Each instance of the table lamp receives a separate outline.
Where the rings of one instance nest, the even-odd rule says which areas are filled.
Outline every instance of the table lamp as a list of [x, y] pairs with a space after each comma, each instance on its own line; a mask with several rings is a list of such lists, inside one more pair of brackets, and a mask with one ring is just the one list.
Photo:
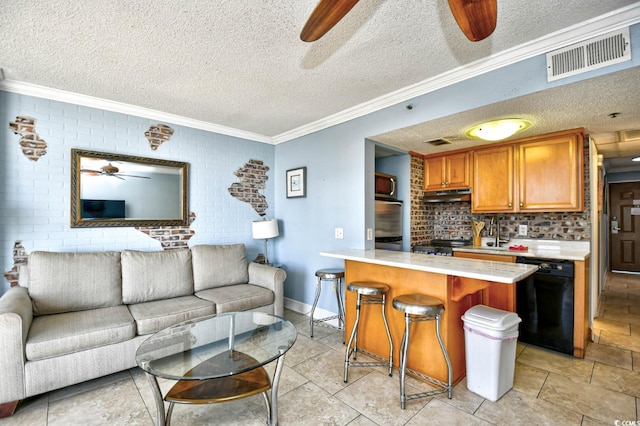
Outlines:
[[262, 219], [264, 220], [252, 221], [252, 235], [254, 239], [264, 239], [264, 253], [265, 263], [269, 264], [267, 252], [267, 240], [275, 237], [279, 236], [278, 223], [276, 219]]

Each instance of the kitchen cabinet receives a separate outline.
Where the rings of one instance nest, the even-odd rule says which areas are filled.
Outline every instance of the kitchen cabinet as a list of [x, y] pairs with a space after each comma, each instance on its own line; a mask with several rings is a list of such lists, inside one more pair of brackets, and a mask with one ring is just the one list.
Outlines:
[[514, 207], [513, 201], [515, 188], [514, 145], [502, 145], [497, 147], [475, 150], [473, 154], [473, 172], [472, 205], [472, 212], [506, 212], [513, 211]]
[[473, 151], [472, 211], [476, 213], [525, 212], [584, 211], [583, 154], [583, 141], [581, 129], [577, 129], [533, 138], [522, 139], [516, 142]]
[[583, 146], [581, 134], [573, 133], [532, 142], [518, 144], [519, 178], [518, 186], [519, 194], [519, 211], [561, 211], [566, 212], [584, 210], [583, 193]]
[[427, 191], [434, 191], [446, 189], [463, 189], [471, 187], [470, 176], [470, 152], [466, 151], [453, 154], [445, 155], [432, 156], [424, 158], [424, 189]]

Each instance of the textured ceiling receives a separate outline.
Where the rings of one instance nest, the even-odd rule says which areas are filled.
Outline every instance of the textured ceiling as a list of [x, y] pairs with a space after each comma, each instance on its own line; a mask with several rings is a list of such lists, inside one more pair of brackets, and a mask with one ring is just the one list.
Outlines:
[[[111, 0], [14, 0], [3, 4], [0, 16], [0, 63], [6, 82], [21, 82], [141, 107], [272, 138], [353, 108], [460, 67], [594, 18], [640, 2], [627, 0], [539, 0], [533, 6], [530, 0], [498, 0], [498, 26], [490, 37], [478, 43], [469, 42], [457, 27], [445, 0], [363, 0], [331, 31], [316, 43], [305, 43], [299, 40], [300, 30], [316, 4], [316, 0], [277, 1], [235, 0], [222, 1], [168, 0], [115, 1]], [[461, 124], [453, 118], [442, 121], [441, 134], [429, 131], [435, 138], [459, 134]], [[385, 142], [393, 145], [404, 141], [387, 134]], [[542, 99], [535, 95], [530, 108], [539, 107]], [[557, 123], [551, 116], [548, 123], [549, 129], [558, 130]], [[519, 105], [514, 99], [503, 106], [512, 108]], [[460, 116], [466, 120], [474, 118], [473, 111]], [[496, 107], [494, 114], [504, 113], [504, 109]], [[519, 108], [524, 114], [538, 112]], [[603, 104], [598, 113], [608, 112]], [[630, 76], [638, 81], [638, 73]]]

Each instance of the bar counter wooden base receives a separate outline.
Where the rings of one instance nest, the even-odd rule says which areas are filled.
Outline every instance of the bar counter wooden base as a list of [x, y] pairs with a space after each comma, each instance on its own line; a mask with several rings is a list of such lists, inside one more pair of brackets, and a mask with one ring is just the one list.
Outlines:
[[[391, 307], [393, 298], [402, 294], [419, 293], [435, 297], [442, 301], [445, 307], [441, 323], [441, 334], [452, 364], [454, 384], [459, 382], [466, 374], [464, 334], [462, 316], [472, 306], [482, 304], [509, 311], [515, 311], [515, 285], [497, 283], [396, 267], [386, 266], [349, 260], [345, 260], [345, 282], [370, 281], [387, 284], [390, 288], [387, 298], [386, 311], [393, 342], [401, 342], [404, 330], [404, 315]], [[438, 344], [435, 332], [435, 323], [414, 324], [412, 329], [407, 368], [434, 378], [443, 382], [447, 382], [447, 368]], [[358, 346], [381, 357], [388, 358], [388, 343], [386, 338], [381, 338], [378, 330], [385, 330], [379, 310], [365, 307], [361, 310], [360, 325], [362, 332], [358, 338]], [[346, 335], [350, 335], [355, 318], [356, 295], [347, 291], [346, 298]], [[394, 345], [394, 367], [398, 367], [399, 345]]]

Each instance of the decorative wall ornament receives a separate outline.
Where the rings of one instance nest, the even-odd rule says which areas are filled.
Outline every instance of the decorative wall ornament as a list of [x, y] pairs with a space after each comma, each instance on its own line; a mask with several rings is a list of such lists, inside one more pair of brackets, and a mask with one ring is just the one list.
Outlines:
[[190, 229], [190, 225], [196, 220], [196, 213], [191, 212], [189, 216], [190, 223], [189, 226], [161, 226], [139, 227], [135, 227], [135, 229], [143, 233], [160, 242], [163, 250], [180, 249], [184, 249], [189, 248], [188, 243], [189, 239], [196, 234], [194, 230]]
[[5, 273], [4, 275], [11, 287], [17, 286], [19, 281], [19, 266], [27, 263], [28, 259], [28, 255], [25, 249], [22, 244], [22, 240], [18, 240], [14, 242], [13, 255], [14, 264], [11, 270]]
[[241, 181], [233, 183], [228, 189], [229, 193], [234, 197], [241, 201], [249, 203], [260, 216], [265, 216], [268, 206], [265, 196], [258, 191], [264, 190], [268, 179], [266, 172], [270, 169], [260, 160], [250, 159], [244, 166], [236, 170], [234, 173]]
[[286, 197], [291, 198], [306, 197], [306, 167], [299, 167], [301, 168], [291, 169], [286, 171]]
[[23, 154], [32, 161], [36, 161], [47, 153], [47, 143], [42, 139], [39, 136], [35, 130], [36, 119], [31, 117], [21, 116], [16, 116], [15, 122], [9, 122], [9, 127], [15, 134], [19, 134], [21, 138], [19, 143], [21, 147]]
[[157, 150], [159, 146], [170, 139], [174, 132], [174, 131], [170, 126], [162, 124], [157, 124], [159, 125], [152, 126], [144, 133], [149, 142], [150, 146], [153, 151]]

